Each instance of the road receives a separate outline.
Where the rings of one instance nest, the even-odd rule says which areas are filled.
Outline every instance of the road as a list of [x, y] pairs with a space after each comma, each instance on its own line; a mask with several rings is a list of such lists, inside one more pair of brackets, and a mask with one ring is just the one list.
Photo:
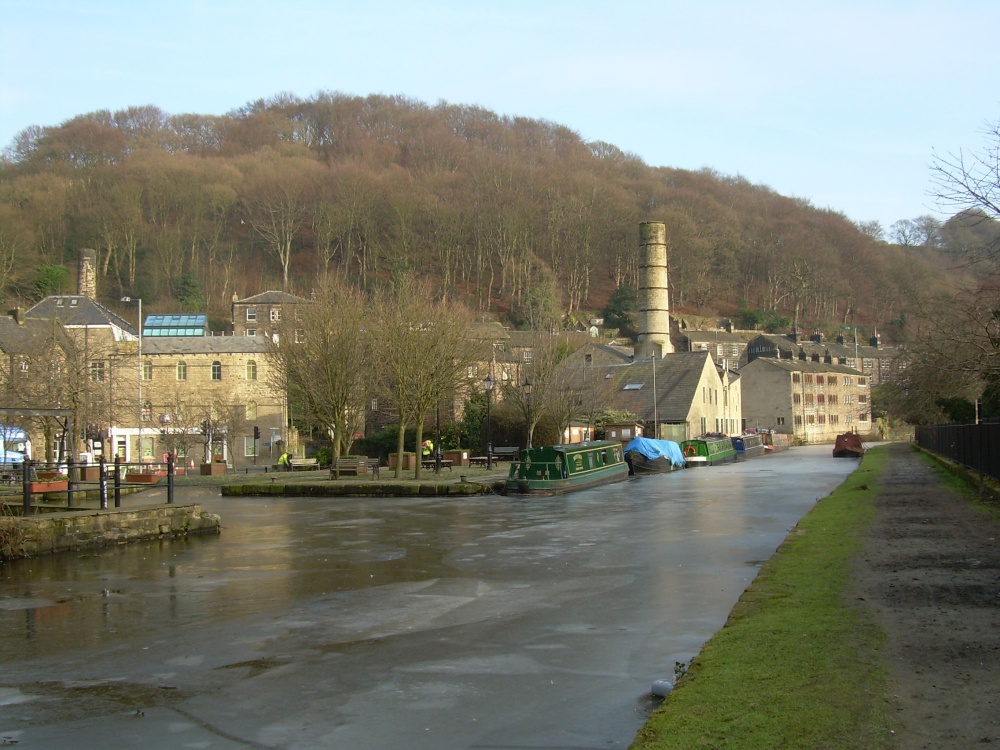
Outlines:
[[830, 447], [820, 445], [730, 465], [639, 478], [561, 497], [528, 500], [506, 497], [361, 499], [223, 498], [193, 489], [178, 501], [198, 501], [224, 519], [221, 536], [122, 547], [101, 552], [19, 561], [0, 566], [0, 659], [0, 733], [26, 748], [273, 748], [559, 750], [626, 748], [649, 713], [652, 681], [673, 676], [675, 662], [688, 662], [719, 627], [752, 578], [802, 516], [857, 466], [857, 461], [830, 458]]

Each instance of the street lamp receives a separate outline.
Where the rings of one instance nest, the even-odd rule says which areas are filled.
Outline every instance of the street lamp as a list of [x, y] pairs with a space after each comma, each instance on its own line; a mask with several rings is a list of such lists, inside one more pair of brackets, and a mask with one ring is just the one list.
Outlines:
[[495, 384], [491, 374], [488, 374], [483, 383], [486, 392], [487, 406], [487, 438], [486, 447], [487, 467], [488, 471], [492, 469], [492, 445], [491, 422], [491, 393]]
[[142, 385], [142, 332], [143, 328], [142, 307], [142, 299], [128, 296], [122, 296], [121, 301], [126, 303], [137, 302], [139, 323], [138, 328], [138, 343], [137, 347], [138, 357], [138, 449], [137, 451], [140, 465], [142, 461], [142, 420], [143, 414]]
[[530, 449], [532, 446], [532, 410], [531, 395], [532, 385], [530, 380], [527, 376], [522, 386], [526, 399], [527, 431], [527, 443], [526, 448]]

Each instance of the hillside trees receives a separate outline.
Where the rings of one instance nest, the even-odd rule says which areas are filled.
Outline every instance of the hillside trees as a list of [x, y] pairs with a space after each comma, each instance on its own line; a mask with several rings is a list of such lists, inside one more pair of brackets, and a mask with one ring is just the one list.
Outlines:
[[[101, 255], [99, 291], [108, 301], [140, 292], [152, 311], [177, 309], [178, 295], [194, 281], [205, 293], [209, 315], [219, 324], [227, 318], [231, 295], [248, 295], [269, 286], [307, 290], [324, 274], [343, 275], [369, 289], [402, 272], [416, 276], [480, 309], [509, 314], [528, 325], [549, 301], [562, 321], [575, 320], [577, 311], [601, 309], [615, 288], [638, 285], [638, 222], [665, 220], [670, 238], [669, 261], [674, 309], [731, 310], [743, 300], [750, 307], [790, 315], [797, 301], [812, 325], [847, 317], [874, 323], [874, 299], [903, 297], [880, 257], [899, 250], [865, 235], [843, 217], [777, 194], [742, 177], [648, 166], [608, 144], [587, 144], [568, 128], [543, 121], [500, 116], [481, 108], [441, 103], [433, 107], [401, 97], [356, 97], [324, 91], [308, 101], [285, 94], [253, 102], [225, 116], [167, 115], [151, 106], [89, 113], [55, 127], [25, 129], [0, 160], [0, 249], [18, 246], [18, 263], [9, 271], [7, 288], [16, 299], [31, 299], [30, 274], [39, 263], [74, 266], [79, 248], [94, 247]], [[791, 257], [824, 255], [808, 288], [789, 275]], [[933, 265], [936, 249], [919, 246], [910, 261], [916, 268]]]

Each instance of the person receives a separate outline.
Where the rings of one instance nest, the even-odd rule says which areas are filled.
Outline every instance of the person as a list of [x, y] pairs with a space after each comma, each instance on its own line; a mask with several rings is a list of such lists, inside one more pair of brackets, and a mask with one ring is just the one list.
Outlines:
[[430, 460], [432, 455], [434, 446], [433, 441], [429, 440], [423, 441], [422, 446], [422, 452], [423, 460]]
[[278, 466], [283, 467], [285, 471], [290, 471], [291, 467], [289, 454], [285, 450], [281, 455], [278, 460]]

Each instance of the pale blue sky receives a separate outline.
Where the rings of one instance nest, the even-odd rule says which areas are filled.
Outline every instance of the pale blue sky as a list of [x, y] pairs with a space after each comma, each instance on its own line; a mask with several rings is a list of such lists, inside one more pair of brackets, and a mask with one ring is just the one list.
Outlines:
[[323, 90], [355, 95], [398, 94], [429, 103], [475, 104], [502, 114], [544, 119], [567, 126], [587, 140], [607, 141], [653, 165], [693, 169], [709, 167], [846, 214], [851, 220], [880, 220], [887, 229], [896, 220], [935, 212], [929, 182], [932, 153], [982, 148], [984, 123], [1000, 119], [1000, 60], [995, 37], [1000, 25], [1000, 2], [993, 0], [823, 2], [620, 0], [613, 2], [550, 0], [491, 2], [366, 0], [362, 1], [148, 0], [0, 0], [0, 149], [28, 125], [56, 125], [81, 113], [151, 104], [169, 113], [223, 114], [250, 101], [288, 91], [306, 99]]

